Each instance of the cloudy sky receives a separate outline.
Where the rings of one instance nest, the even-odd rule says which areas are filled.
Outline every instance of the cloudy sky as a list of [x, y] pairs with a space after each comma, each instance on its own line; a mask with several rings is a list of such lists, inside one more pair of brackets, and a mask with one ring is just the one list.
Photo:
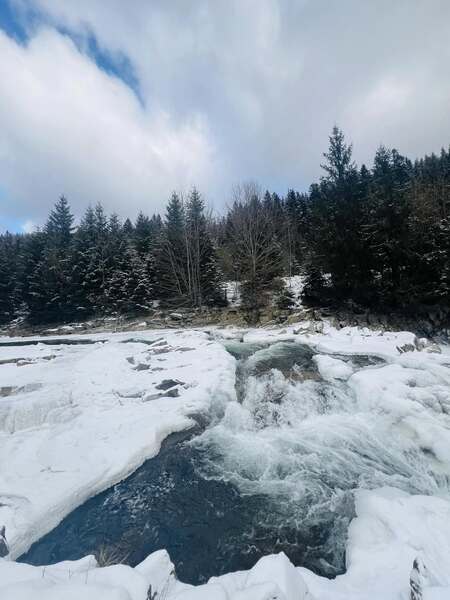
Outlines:
[[450, 1], [441, 0], [0, 0], [0, 229], [27, 230], [43, 222], [50, 207], [62, 192], [68, 197], [77, 216], [89, 205], [101, 201], [108, 211], [133, 216], [141, 209], [148, 213], [161, 210], [172, 189], [186, 190], [195, 184], [218, 212], [227, 203], [233, 183], [256, 179], [263, 186], [283, 194], [290, 186], [303, 191], [320, 175], [320, 162], [332, 125], [337, 123], [353, 143], [356, 161], [369, 163], [380, 142], [413, 157], [439, 150], [450, 143]]

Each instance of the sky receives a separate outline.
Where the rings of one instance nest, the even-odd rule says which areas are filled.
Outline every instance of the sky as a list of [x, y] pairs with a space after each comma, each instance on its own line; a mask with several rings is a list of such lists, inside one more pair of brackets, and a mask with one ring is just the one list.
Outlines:
[[303, 191], [321, 176], [320, 164], [333, 124], [339, 125], [353, 146], [356, 162], [370, 164], [380, 143], [414, 158], [450, 145], [450, 1], [441, 0], [133, 0], [0, 0], [0, 230], [30, 231], [44, 222], [49, 210], [61, 194], [66, 195], [76, 216], [80, 216], [89, 204], [102, 203], [107, 211], [134, 218], [140, 209], [147, 213], [162, 212], [172, 190], [187, 191], [195, 184], [213, 210], [220, 212], [229, 202], [234, 184], [251, 179], [283, 195], [290, 187]]

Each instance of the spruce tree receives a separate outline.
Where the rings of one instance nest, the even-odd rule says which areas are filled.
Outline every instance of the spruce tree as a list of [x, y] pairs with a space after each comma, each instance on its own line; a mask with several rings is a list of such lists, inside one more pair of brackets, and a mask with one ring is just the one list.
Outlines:
[[72, 301], [73, 282], [72, 277], [72, 257], [71, 248], [73, 225], [73, 219], [67, 199], [62, 195], [51, 212], [41, 236], [43, 247], [34, 269], [30, 274], [27, 286], [30, 301], [30, 316], [33, 320], [52, 321], [62, 321], [72, 318], [75, 314], [75, 308]]

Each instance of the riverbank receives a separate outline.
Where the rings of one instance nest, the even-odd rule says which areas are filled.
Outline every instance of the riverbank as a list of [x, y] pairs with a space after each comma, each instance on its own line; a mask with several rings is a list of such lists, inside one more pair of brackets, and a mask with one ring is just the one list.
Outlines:
[[[335, 439], [348, 457], [335, 471], [336, 477], [346, 477], [344, 462], [358, 470], [357, 457], [374, 464], [373, 443], [383, 431], [377, 447], [384, 452], [380, 468], [394, 485], [378, 487], [371, 474], [363, 477], [354, 493], [356, 516], [348, 530], [345, 574], [331, 580], [300, 567], [294, 568], [283, 555], [265, 558], [249, 572], [215, 577], [206, 587], [190, 588], [175, 581], [167, 554], [158, 553], [133, 570], [125, 565], [98, 569], [94, 558], [42, 569], [0, 560], [0, 589], [4, 598], [30, 598], [30, 590], [38, 589], [43, 599], [71, 597], [146, 600], [150, 584], [161, 598], [248, 600], [315, 598], [319, 600], [398, 600], [409, 593], [409, 580], [415, 559], [426, 565], [417, 576], [427, 598], [447, 598], [450, 585], [449, 545], [450, 506], [447, 487], [450, 480], [450, 347], [419, 339], [412, 333], [345, 327], [338, 329], [326, 322], [311, 321], [264, 329], [210, 328], [208, 333], [183, 329], [88, 336], [94, 344], [50, 345], [0, 347], [0, 373], [6, 394], [0, 401], [2, 411], [0, 524], [4, 520], [13, 558], [33, 539], [38, 539], [75, 507], [136, 469], [147, 458], [156, 454], [166, 434], [190, 426], [189, 414], [209, 410], [215, 402], [225, 416], [218, 424], [223, 430], [211, 431], [209, 441], [225, 440], [232, 454], [225, 455], [230, 473], [248, 472], [244, 457], [262, 471], [252, 484], [271, 483], [266, 474], [286, 475], [281, 484], [299, 481], [298, 471], [288, 472], [281, 466], [286, 457], [294, 467], [306, 460], [294, 461], [293, 449], [301, 442], [311, 444], [307, 456], [309, 461], [324, 451], [331, 452], [324, 464], [331, 468]], [[268, 379], [250, 404], [235, 402], [235, 362], [222, 345], [227, 341], [236, 344], [281, 344], [307, 345], [322, 379], [331, 383], [330, 397], [317, 395], [317, 404], [305, 404], [307, 390], [314, 391], [315, 380], [303, 380], [301, 371], [286, 381], [275, 378], [269, 391], [276, 394], [269, 412], [254, 414], [252, 404], [264, 407]], [[395, 477], [416, 478], [417, 486], [412, 493], [402, 489]], [[350, 403], [343, 405], [335, 391], [344, 387]], [[367, 364], [360, 361], [360, 355], [379, 357], [380, 363]], [[157, 388], [168, 379], [178, 382], [164, 390]], [[88, 337], [67, 333], [72, 341]], [[276, 460], [268, 472], [267, 458]], [[164, 395], [175, 387], [179, 395]], [[280, 388], [286, 401], [279, 405]], [[271, 359], [263, 351], [260, 360]], [[326, 481], [318, 470], [318, 482]]]

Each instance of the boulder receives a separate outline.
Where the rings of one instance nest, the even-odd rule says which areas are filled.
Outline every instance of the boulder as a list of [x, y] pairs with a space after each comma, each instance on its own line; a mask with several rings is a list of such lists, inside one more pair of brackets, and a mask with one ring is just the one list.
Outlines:
[[184, 317], [181, 313], [173, 312], [169, 314], [169, 318], [173, 320], [178, 321], [182, 320]]

